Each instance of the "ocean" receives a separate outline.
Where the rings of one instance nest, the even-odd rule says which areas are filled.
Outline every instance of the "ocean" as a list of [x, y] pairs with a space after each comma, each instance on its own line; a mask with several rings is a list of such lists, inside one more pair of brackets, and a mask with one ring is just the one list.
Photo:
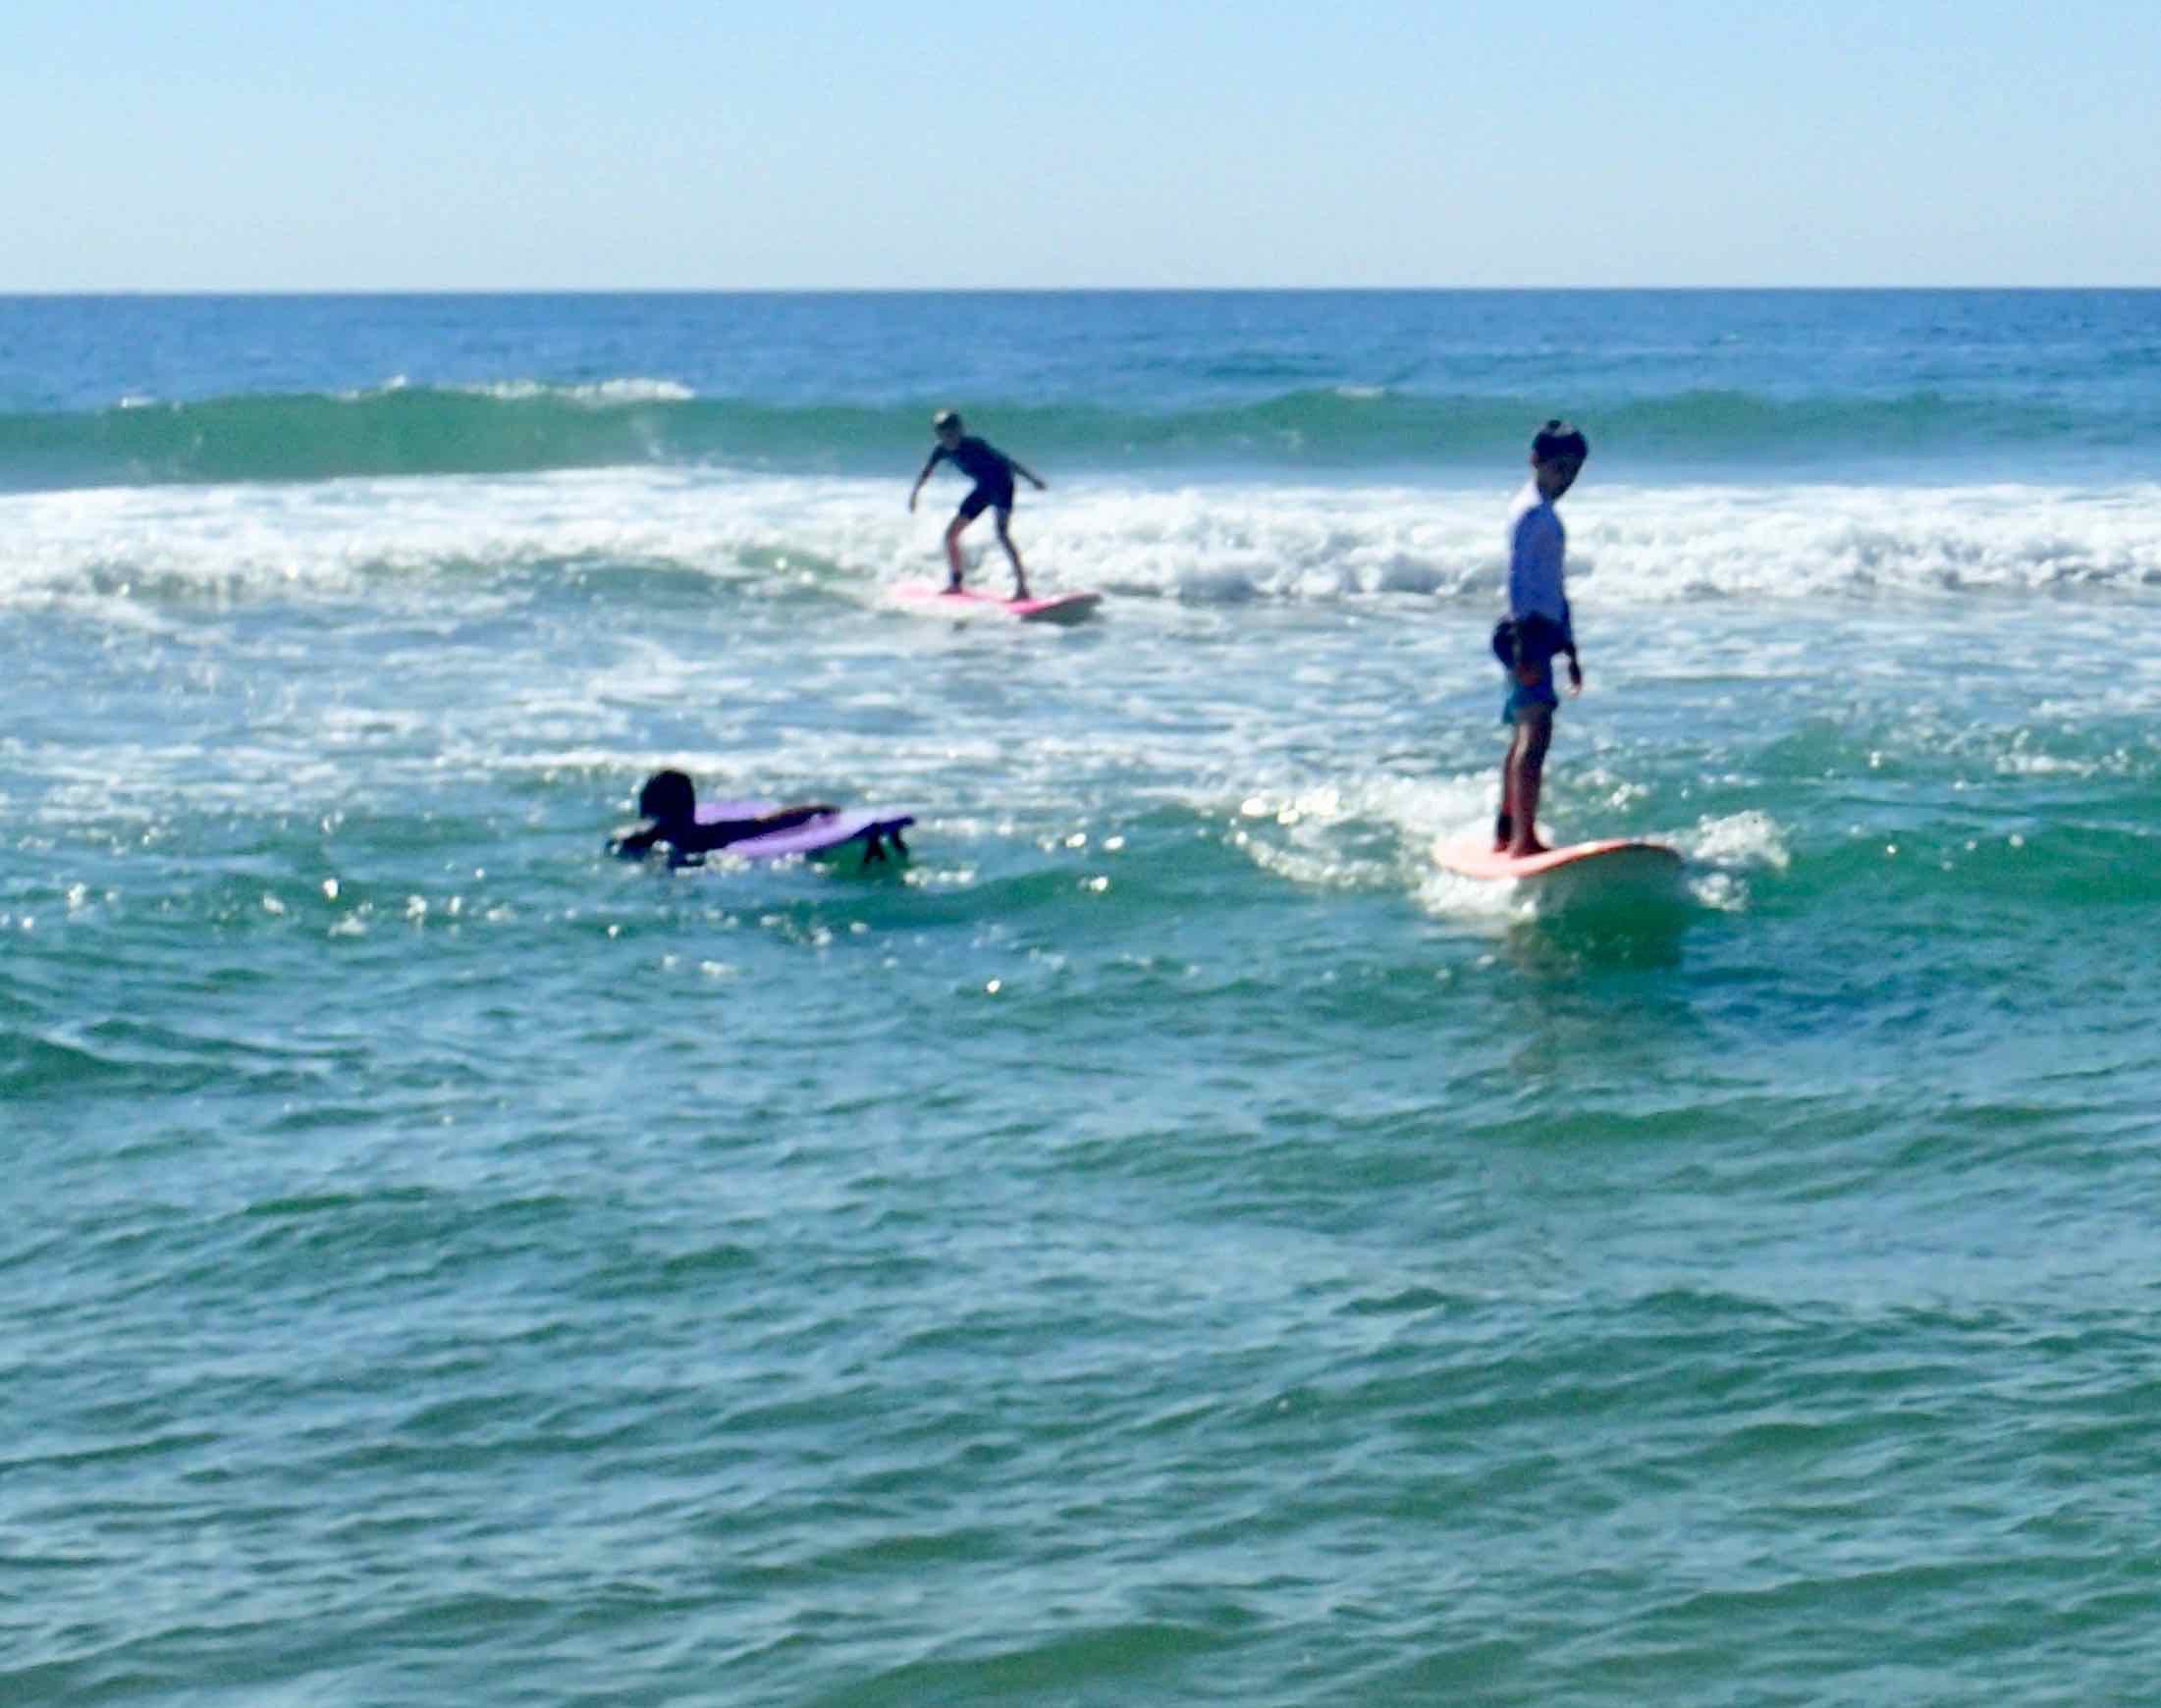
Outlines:
[[[0, 1231], [0, 1702], [168, 1705], [1535, 1704], [1539, 1706], [2147, 1702], [2161, 1674], [2161, 292], [1532, 292], [0, 298], [0, 1125], [13, 1191]], [[1562, 509], [1588, 690], [1559, 713], [1541, 817], [1549, 837], [1654, 836], [1688, 859], [1671, 898], [1560, 906], [1442, 873], [1432, 844], [1490, 825], [1499, 765], [1501, 528], [1535, 426], [1576, 420], [1593, 456]], [[922, 615], [892, 590], [937, 575], [957, 478], [904, 506], [941, 405], [1046, 477], [1012, 521], [1037, 592], [1102, 590], [1097, 619], [1065, 628]], [[667, 868], [603, 852], [662, 765], [723, 794], [914, 812], [908, 863]], [[987, 521], [969, 537], [976, 585], [1005, 583]]]

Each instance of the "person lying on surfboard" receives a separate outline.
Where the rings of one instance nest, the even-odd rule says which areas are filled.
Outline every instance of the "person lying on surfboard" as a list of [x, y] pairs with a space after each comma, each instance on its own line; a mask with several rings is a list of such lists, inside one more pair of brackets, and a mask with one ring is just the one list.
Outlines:
[[1546, 851], [1536, 832], [1536, 819], [1557, 699], [1553, 679], [1553, 658], [1566, 655], [1571, 697], [1582, 692], [1583, 676], [1564, 585], [1565, 531], [1553, 507], [1579, 476], [1589, 451], [1586, 436], [1565, 421], [1550, 418], [1535, 435], [1530, 452], [1531, 480], [1515, 500], [1508, 516], [1508, 615], [1495, 629], [1492, 643], [1510, 682], [1501, 717], [1513, 733], [1502, 767], [1501, 800], [1494, 830], [1494, 850], [1520, 857]]
[[1014, 499], [1014, 473], [1018, 473], [1042, 492], [1047, 484], [1022, 464], [976, 437], [964, 436], [961, 416], [950, 410], [941, 410], [932, 421], [937, 444], [909, 495], [908, 509], [913, 513], [922, 487], [940, 462], [948, 459], [974, 482], [945, 533], [944, 542], [949, 568], [948, 593], [962, 591], [963, 573], [959, 543], [962, 533], [987, 508], [994, 509], [997, 535], [1013, 566], [1015, 601], [1029, 598], [1022, 560], [1008, 533]]
[[609, 851], [624, 858], [641, 858], [658, 843], [668, 843], [674, 863], [754, 837], [793, 827], [814, 818], [835, 813], [839, 809], [828, 803], [807, 803], [783, 807], [755, 818], [698, 821], [694, 785], [684, 773], [666, 769], [650, 776], [639, 790], [638, 811], [650, 823], [610, 839]]

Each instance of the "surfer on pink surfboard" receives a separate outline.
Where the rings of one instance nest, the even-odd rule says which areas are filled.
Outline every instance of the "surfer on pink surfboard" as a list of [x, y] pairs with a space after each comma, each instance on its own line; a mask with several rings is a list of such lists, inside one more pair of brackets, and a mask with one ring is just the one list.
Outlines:
[[649, 777], [639, 791], [638, 812], [649, 823], [611, 838], [610, 851], [623, 858], [641, 858], [657, 844], [667, 844], [675, 863], [742, 841], [800, 826], [809, 820], [836, 813], [839, 809], [828, 803], [807, 803], [778, 808], [755, 817], [739, 819], [698, 819], [694, 786], [687, 774], [666, 769]]
[[1013, 565], [1015, 602], [1030, 598], [1021, 558], [1009, 536], [1009, 523], [1015, 496], [1014, 475], [1019, 474], [1041, 492], [1047, 484], [1028, 468], [979, 438], [964, 435], [962, 418], [949, 408], [933, 417], [936, 445], [909, 494], [908, 508], [912, 514], [922, 488], [941, 461], [949, 460], [975, 483], [945, 532], [944, 543], [949, 568], [948, 593], [960, 593], [964, 581], [959, 540], [964, 531], [987, 508], [994, 510], [997, 536]]
[[1558, 696], [1553, 683], [1553, 658], [1566, 655], [1571, 697], [1582, 692], [1583, 678], [1565, 587], [1565, 531], [1553, 507], [1575, 482], [1589, 454], [1586, 436], [1563, 420], [1550, 418], [1535, 435], [1530, 452], [1531, 480], [1515, 500], [1508, 518], [1508, 614], [1494, 630], [1493, 647], [1510, 681], [1501, 717], [1513, 733], [1502, 766], [1500, 804], [1494, 830], [1494, 852], [1522, 858], [1547, 851], [1536, 834], [1536, 819]]

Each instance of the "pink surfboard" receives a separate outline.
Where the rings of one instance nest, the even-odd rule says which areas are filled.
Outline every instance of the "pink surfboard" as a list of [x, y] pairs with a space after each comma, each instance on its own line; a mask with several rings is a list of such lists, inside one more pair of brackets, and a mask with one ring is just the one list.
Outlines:
[[956, 614], [970, 615], [999, 613], [1024, 621], [1071, 623], [1086, 619], [1102, 601], [1102, 594], [1091, 591], [1074, 592], [1046, 598], [1014, 599], [969, 589], [954, 593], [936, 583], [904, 583], [895, 588], [895, 596], [915, 608], [943, 608]]
[[1635, 881], [1677, 876], [1683, 863], [1679, 852], [1665, 845], [1627, 838], [1604, 839], [1569, 845], [1519, 858], [1492, 850], [1489, 838], [1474, 836], [1436, 841], [1432, 856], [1443, 869], [1473, 879], [1522, 881], [1563, 873]]

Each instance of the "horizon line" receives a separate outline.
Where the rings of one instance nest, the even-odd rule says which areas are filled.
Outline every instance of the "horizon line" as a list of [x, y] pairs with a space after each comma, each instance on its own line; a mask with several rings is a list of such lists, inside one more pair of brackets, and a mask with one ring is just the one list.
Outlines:
[[2090, 283], [2018, 284], [1791, 284], [1432, 285], [1230, 285], [647, 286], [181, 286], [21, 288], [0, 286], [0, 300], [93, 298], [488, 296], [726, 296], [1136, 295], [1292, 294], [1319, 295], [1449, 294], [1999, 294], [2145, 293], [2161, 291], [2157, 284]]

